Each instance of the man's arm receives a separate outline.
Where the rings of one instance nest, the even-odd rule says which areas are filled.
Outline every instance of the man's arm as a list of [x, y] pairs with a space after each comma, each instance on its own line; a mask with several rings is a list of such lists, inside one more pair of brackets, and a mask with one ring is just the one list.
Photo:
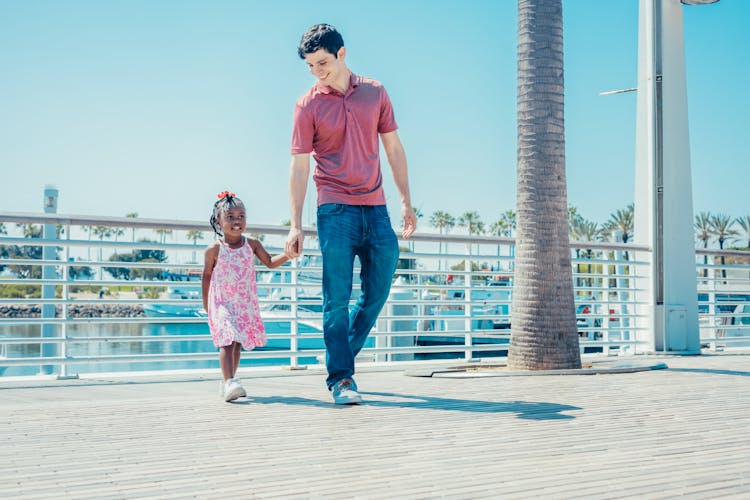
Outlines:
[[406, 239], [412, 235], [416, 228], [417, 221], [411, 201], [410, 195], [406, 155], [402, 144], [399, 138], [397, 131], [394, 131], [381, 134], [380, 137], [390, 165], [396, 186], [400, 194], [402, 207], [403, 226], [402, 237]]
[[301, 254], [304, 237], [302, 230], [302, 214], [309, 176], [309, 153], [293, 155], [291, 161], [289, 187], [290, 205], [291, 225], [285, 248], [286, 254], [292, 258], [296, 258]]

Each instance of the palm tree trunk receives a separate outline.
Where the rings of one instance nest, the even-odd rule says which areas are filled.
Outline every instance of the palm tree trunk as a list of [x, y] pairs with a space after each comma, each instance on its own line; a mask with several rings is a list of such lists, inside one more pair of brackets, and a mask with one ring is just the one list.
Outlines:
[[512, 304], [512, 332], [507, 363], [511, 369], [561, 369], [580, 368], [581, 364], [575, 315], [572, 273], [568, 233], [564, 138], [562, 14], [562, 0], [519, 0], [518, 67], [518, 164], [516, 264]]

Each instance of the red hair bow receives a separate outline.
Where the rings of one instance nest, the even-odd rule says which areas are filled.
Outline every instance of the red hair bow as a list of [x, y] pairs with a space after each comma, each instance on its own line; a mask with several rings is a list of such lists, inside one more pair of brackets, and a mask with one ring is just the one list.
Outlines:
[[227, 191], [224, 191], [220, 193], [216, 196], [220, 199], [226, 197], [233, 198], [236, 196], [235, 193]]

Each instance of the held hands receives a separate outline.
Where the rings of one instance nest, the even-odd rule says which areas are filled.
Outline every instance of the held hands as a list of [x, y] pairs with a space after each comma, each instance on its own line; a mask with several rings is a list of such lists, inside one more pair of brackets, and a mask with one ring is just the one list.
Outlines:
[[417, 218], [415, 213], [411, 204], [402, 204], [402, 211], [403, 223], [402, 238], [407, 239], [412, 235], [416, 229], [417, 223]]
[[302, 252], [304, 237], [302, 230], [298, 228], [291, 228], [288, 235], [285, 247], [285, 251], [286, 255], [290, 258], [296, 258], [300, 256]]

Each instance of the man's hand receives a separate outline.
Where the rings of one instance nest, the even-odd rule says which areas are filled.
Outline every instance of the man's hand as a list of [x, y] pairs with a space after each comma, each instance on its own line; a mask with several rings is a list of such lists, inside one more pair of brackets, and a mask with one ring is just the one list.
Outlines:
[[412, 235], [416, 229], [417, 223], [417, 218], [413, 209], [410, 204], [408, 205], [403, 205], [402, 208], [403, 225], [402, 236], [404, 239], [408, 239]]
[[300, 256], [302, 252], [304, 237], [303, 231], [298, 228], [291, 228], [288, 235], [285, 247], [285, 253], [291, 258], [296, 258]]

